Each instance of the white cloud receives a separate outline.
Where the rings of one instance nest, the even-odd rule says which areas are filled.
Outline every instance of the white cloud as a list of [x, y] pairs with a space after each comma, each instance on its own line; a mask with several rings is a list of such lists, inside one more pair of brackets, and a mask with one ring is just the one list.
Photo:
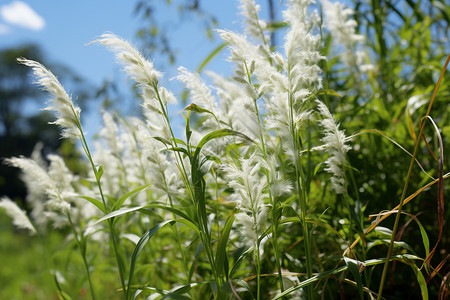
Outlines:
[[0, 14], [4, 21], [8, 23], [23, 27], [37, 31], [42, 30], [45, 26], [45, 20], [32, 9], [28, 4], [21, 1], [14, 1], [11, 3], [0, 7]]
[[9, 27], [7, 25], [0, 23], [0, 35], [4, 35], [9, 33]]

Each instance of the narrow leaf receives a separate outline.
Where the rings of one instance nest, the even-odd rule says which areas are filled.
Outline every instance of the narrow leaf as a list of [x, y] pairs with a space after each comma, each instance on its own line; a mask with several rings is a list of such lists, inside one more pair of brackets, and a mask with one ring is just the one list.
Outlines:
[[224, 42], [212, 51], [203, 61], [197, 69], [196, 72], [199, 73], [200, 73], [207, 64], [217, 55], [229, 44], [226, 42]]
[[116, 210], [104, 216], [95, 222], [94, 225], [106, 220], [109, 219], [119, 216], [121, 216], [130, 212], [132, 212], [140, 209], [146, 207], [144, 206], [139, 206], [135, 207], [125, 207], [118, 210]]
[[90, 202], [103, 212], [105, 214], [106, 212], [103, 203], [99, 200], [91, 197], [85, 196], [79, 196], [82, 198], [89, 201]]
[[252, 143], [256, 143], [254, 141], [247, 136], [239, 132], [233, 130], [227, 129], [221, 129], [209, 133], [204, 136], [201, 140], [197, 146], [196, 153], [195, 151], [194, 157], [198, 157], [203, 146], [208, 142], [214, 139], [232, 135], [232, 136], [236, 136], [240, 137], [245, 140]]
[[112, 210], [116, 210], [120, 209], [126, 199], [127, 199], [133, 195], [149, 187], [152, 184], [147, 184], [142, 186], [141, 186], [129, 192], [123, 196], [116, 202], [114, 203], [113, 208]]
[[178, 222], [185, 224], [194, 229], [196, 229], [196, 226], [188, 221], [183, 219], [176, 219], [172, 220], [168, 220], [161, 223], [153, 227], [148, 231], [143, 234], [136, 246], [133, 252], [131, 259], [130, 267], [128, 284], [127, 291], [127, 299], [130, 299], [131, 287], [132, 282], [134, 274], [135, 265], [138, 257], [147, 243], [158, 230], [168, 224], [172, 224]]
[[348, 268], [352, 274], [357, 284], [358, 291], [359, 293], [360, 299], [364, 300], [363, 290], [362, 279], [359, 271], [358, 262], [350, 258], [346, 257], [344, 257], [344, 260]]
[[412, 262], [410, 262], [410, 265], [415, 275], [421, 291], [422, 299], [424, 300], [428, 300], [428, 290], [426, 281], [422, 273], [418, 267]]
[[98, 180], [99, 182], [104, 172], [103, 168], [104, 167], [100, 165], [98, 168], [98, 169], [95, 174], [97, 182]]
[[[216, 261], [215, 259], [216, 268], [217, 272], [220, 276], [224, 270], [224, 264], [226, 261], [227, 251], [226, 253], [226, 248], [230, 232], [235, 219], [235, 216], [233, 212], [232, 212], [230, 216], [229, 216], [221, 234], [217, 248], [216, 253]], [[224, 274], [227, 276], [228, 278], [228, 274]]]

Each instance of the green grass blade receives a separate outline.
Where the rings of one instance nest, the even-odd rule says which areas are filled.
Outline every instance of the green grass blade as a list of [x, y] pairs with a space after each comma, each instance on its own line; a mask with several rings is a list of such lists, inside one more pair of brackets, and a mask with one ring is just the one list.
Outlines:
[[[220, 237], [216, 251], [216, 261], [215, 259], [217, 273], [222, 274], [224, 270], [224, 264], [228, 261], [226, 260], [227, 256], [226, 248], [230, 232], [235, 219], [235, 217], [234, 213], [231, 213], [223, 229], [222, 233]], [[227, 276], [228, 278], [228, 274], [224, 274]]]
[[85, 196], [81, 196], [81, 198], [82, 198], [89, 201], [90, 202], [103, 212], [105, 214], [106, 212], [103, 203], [99, 200], [91, 197]]
[[134, 207], [122, 208], [118, 210], [116, 210], [106, 215], [95, 222], [94, 224], [97, 224], [103, 221], [116, 217], [121, 216], [130, 212], [132, 212], [143, 208], [146, 206], [136, 206], [138, 207]]
[[149, 214], [149, 212], [148, 208], [157, 208], [165, 210], [173, 213], [184, 219], [185, 219], [193, 223], [194, 223], [194, 219], [190, 216], [188, 215], [184, 212], [174, 207], [172, 207], [160, 204], [149, 204], [138, 210], [143, 213]]
[[203, 244], [201, 243], [200, 242], [196, 250], [193, 262], [192, 263], [191, 267], [189, 271], [189, 275], [188, 280], [190, 281], [193, 275], [197, 265], [198, 261], [200, 257], [200, 255], [203, 249]]
[[131, 191], [124, 195], [118, 200], [114, 203], [113, 208], [112, 210], [114, 211], [120, 209], [126, 199], [127, 199], [133, 195], [149, 187], [152, 184], [147, 184], [136, 188], [136, 189]]
[[360, 296], [360, 299], [364, 299], [363, 291], [363, 287], [361, 275], [359, 271], [358, 264], [358, 262], [354, 260], [347, 257], [344, 257], [344, 260], [348, 268], [352, 274], [357, 284], [358, 291]]
[[168, 220], [156, 225], [146, 232], [143, 235], [140, 239], [133, 252], [131, 259], [129, 275], [128, 285], [126, 293], [128, 299], [130, 299], [131, 287], [134, 274], [135, 266], [139, 255], [147, 243], [159, 229], [163, 227], [168, 224], [173, 224], [171, 223], [179, 222], [184, 224], [198, 232], [197, 227], [192, 223], [186, 220], [182, 219], [177, 219], [173, 220]]
[[195, 151], [194, 157], [198, 157], [203, 146], [208, 142], [214, 139], [232, 135], [233, 136], [238, 136], [251, 143], [255, 143], [254, 141], [247, 136], [239, 132], [233, 130], [227, 129], [221, 129], [209, 133], [204, 136], [201, 140], [197, 146], [196, 153]]
[[412, 262], [410, 262], [410, 265], [415, 275], [421, 291], [422, 299], [424, 300], [428, 300], [428, 289], [426, 281], [422, 273], [418, 267]]
[[232, 270], [230, 271], [229, 275], [230, 279], [238, 269], [241, 263], [242, 263], [249, 253], [250, 253], [254, 250], [251, 248], [250, 248], [240, 255], [240, 257], [238, 258], [233, 266]]
[[203, 282], [193, 283], [179, 287], [177, 287], [171, 290], [166, 294], [164, 296], [161, 300], [166, 299], [192, 299], [191, 297], [183, 296], [182, 294], [189, 292], [192, 288], [204, 285], [205, 284], [209, 284], [213, 281], [205, 281]]
[[200, 73], [209, 62], [223, 50], [228, 44], [227, 42], [224, 42], [214, 49], [203, 61], [197, 69], [196, 72], [199, 73]]
[[[277, 295], [272, 300], [280, 299], [288, 295], [294, 291], [307, 286], [317, 281], [340, 273], [348, 269], [347, 265], [341, 266], [334, 269], [323, 272], [316, 275], [304, 281], [297, 285], [292, 287]], [[397, 260], [403, 262], [409, 263], [410, 260], [424, 260], [416, 255], [404, 254], [406, 255], [401, 255], [391, 256], [389, 260]], [[371, 266], [377, 265], [385, 263], [386, 258], [381, 258], [377, 259], [373, 259], [362, 262], [366, 267]]]
[[100, 165], [98, 169], [95, 173], [96, 180], [99, 182], [104, 172], [102, 165], [101, 167]]

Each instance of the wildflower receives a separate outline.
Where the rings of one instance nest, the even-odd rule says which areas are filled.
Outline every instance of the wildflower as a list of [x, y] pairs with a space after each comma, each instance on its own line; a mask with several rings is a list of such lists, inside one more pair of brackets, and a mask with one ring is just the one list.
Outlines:
[[25, 229], [29, 230], [32, 234], [36, 233], [36, 230], [32, 224], [25, 211], [19, 208], [15, 202], [6, 197], [2, 197], [0, 200], [0, 208], [2, 208], [5, 210], [6, 214], [10, 216], [13, 220], [13, 224], [19, 228]]
[[72, 139], [77, 139], [81, 137], [81, 127], [80, 114], [81, 110], [79, 107], [75, 106], [71, 99], [55, 76], [41, 64], [37, 62], [23, 58], [17, 58], [18, 62], [32, 68], [37, 79], [37, 83], [42, 86], [43, 89], [52, 94], [54, 98], [49, 101], [49, 105], [43, 110], [54, 111], [56, 114], [57, 120], [54, 122], [49, 123], [58, 125], [63, 129], [62, 133], [62, 137]]
[[344, 143], [346, 139], [345, 134], [342, 130], [339, 130], [339, 124], [336, 123], [332, 115], [325, 104], [317, 100], [319, 112], [325, 118], [319, 122], [324, 130], [325, 136], [321, 139], [325, 144], [326, 150], [330, 156], [324, 163], [328, 166], [325, 170], [334, 175], [331, 179], [332, 186], [336, 193], [341, 194], [345, 193], [345, 174], [343, 168], [346, 162], [346, 153], [352, 148]]

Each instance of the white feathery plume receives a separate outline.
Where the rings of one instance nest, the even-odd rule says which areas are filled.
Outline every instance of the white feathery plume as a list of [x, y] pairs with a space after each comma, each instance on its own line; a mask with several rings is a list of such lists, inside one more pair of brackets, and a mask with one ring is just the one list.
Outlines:
[[142, 150], [143, 162], [145, 164], [147, 171], [146, 175], [149, 176], [149, 180], [152, 184], [152, 190], [157, 190], [160, 194], [162, 193], [173, 197], [178, 195], [180, 188], [183, 184], [180, 180], [179, 174], [174, 163], [171, 163], [168, 158], [161, 150], [161, 143], [155, 140], [148, 129], [143, 126], [137, 126], [136, 137]]
[[117, 35], [110, 33], [105, 33], [98, 39], [94, 41], [102, 44], [108, 47], [111, 51], [115, 53], [117, 60], [124, 65], [124, 69], [132, 79], [142, 85], [146, 85], [149, 84], [153, 86], [157, 86], [161, 73], [154, 69], [154, 66], [152, 62], [145, 59], [143, 55], [137, 50], [127, 41]]
[[[103, 166], [104, 173], [101, 180], [103, 193], [110, 196], [119, 196], [121, 187], [121, 181], [123, 173], [121, 171], [121, 166], [117, 157], [113, 154], [111, 150], [107, 148], [104, 144], [98, 141], [94, 141], [94, 147], [95, 151], [92, 155], [94, 161], [99, 165]], [[95, 177], [91, 179], [95, 181]]]
[[179, 75], [175, 78], [183, 83], [188, 90], [192, 98], [192, 102], [199, 106], [208, 110], [216, 117], [221, 114], [215, 99], [210, 89], [200, 77], [199, 74], [189, 72], [185, 67], [179, 67], [178, 70]]
[[[158, 88], [159, 79], [162, 75], [159, 71], [155, 70], [153, 63], [145, 58], [145, 57], [126, 40], [111, 33], [105, 33], [98, 39], [94, 41], [102, 44], [106, 46], [115, 53], [117, 60], [124, 65], [124, 69], [130, 77], [138, 83], [141, 89], [141, 93], [144, 101], [143, 106], [144, 110], [144, 114], [150, 122], [155, 122], [154, 118], [149, 118], [152, 112], [163, 115], [167, 113], [161, 106], [165, 106], [171, 102], [177, 103], [174, 96], [164, 88]], [[168, 127], [165, 121], [156, 126]], [[156, 120], [160, 121], [160, 118]]]
[[232, 129], [242, 133], [254, 140], [258, 140], [260, 133], [260, 127], [254, 115], [254, 100], [249, 97], [243, 87], [235, 81], [226, 79], [219, 75], [212, 72], [207, 72], [208, 76], [213, 79], [220, 102], [222, 108], [221, 113], [218, 117], [221, 122], [228, 125], [230, 129]]
[[324, 130], [324, 136], [322, 140], [325, 144], [325, 148], [330, 156], [324, 163], [328, 166], [325, 170], [334, 175], [331, 179], [332, 186], [336, 193], [341, 194], [345, 194], [345, 174], [343, 168], [346, 162], [346, 153], [352, 148], [345, 143], [346, 137], [344, 131], [339, 129], [339, 124], [336, 123], [333, 116], [325, 104], [317, 99], [318, 111], [325, 118], [319, 121]]
[[247, 159], [241, 158], [239, 162], [240, 166], [233, 164], [225, 164], [223, 167], [227, 176], [230, 180], [228, 185], [235, 190], [232, 198], [240, 211], [236, 216], [236, 220], [241, 226], [241, 230], [246, 240], [252, 242], [255, 246], [259, 237], [264, 231], [264, 224], [267, 219], [267, 207], [265, 203], [267, 196], [265, 190], [267, 183], [264, 176], [260, 172], [262, 164], [254, 153], [252, 156]]
[[343, 63], [351, 72], [355, 81], [354, 85], [362, 94], [366, 93], [361, 82], [362, 73], [366, 72], [373, 69], [373, 65], [366, 63], [366, 56], [365, 52], [361, 50], [361, 45], [364, 41], [364, 36], [357, 34], [356, 33], [357, 22], [350, 17], [354, 14], [354, 11], [338, 1], [334, 2], [330, 2], [329, 0], [320, 0], [325, 16], [325, 26], [331, 33], [333, 38], [333, 42], [338, 45], [343, 45], [345, 48], [341, 55]]
[[296, 141], [293, 133], [300, 129], [311, 116], [311, 112], [304, 108], [305, 100], [309, 97], [311, 93], [320, 88], [322, 80], [320, 75], [321, 71], [318, 65], [319, 61], [324, 58], [320, 54], [319, 50], [320, 42], [320, 35], [315, 33], [316, 27], [316, 19], [315, 13], [311, 14], [308, 11], [308, 7], [314, 1], [304, 0], [291, 0], [283, 14], [290, 26], [285, 38], [284, 49], [284, 58], [281, 53], [273, 53], [271, 57], [282, 68], [283, 72], [273, 72], [270, 77], [270, 82], [272, 89], [272, 95], [264, 105], [268, 113], [266, 120], [267, 129], [275, 129], [279, 137], [287, 143], [285, 149], [290, 158], [296, 159], [298, 155], [295, 150]]
[[111, 114], [106, 111], [103, 111], [103, 120], [104, 126], [100, 131], [100, 135], [106, 142], [106, 143], [113, 153], [117, 155], [120, 155], [123, 149], [123, 145], [121, 143], [119, 139], [119, 131], [118, 127]]
[[53, 111], [55, 112], [57, 120], [49, 123], [59, 125], [62, 129], [62, 137], [72, 139], [77, 139], [81, 137], [81, 127], [80, 114], [81, 110], [79, 107], [75, 106], [71, 99], [55, 76], [41, 64], [37, 62], [23, 58], [17, 58], [18, 62], [32, 68], [35, 76], [37, 77], [37, 83], [46, 91], [53, 95], [53, 98], [49, 100], [49, 105], [43, 110]]
[[354, 11], [338, 1], [332, 2], [328, 0], [319, 0], [322, 5], [325, 16], [324, 17], [324, 21], [326, 28], [332, 32], [333, 39], [335, 39], [339, 43], [351, 47], [356, 43], [364, 41], [364, 36], [355, 33], [357, 25], [356, 21], [350, 18], [354, 13]]
[[[10, 165], [21, 169], [23, 173], [28, 175], [22, 178], [28, 179], [26, 185], [35, 191], [39, 191], [48, 197], [46, 204], [50, 204], [52, 209], [60, 210], [65, 213], [70, 209], [70, 203], [66, 201], [62, 190], [58, 187], [57, 182], [60, 180], [66, 180], [63, 178], [59, 178], [57, 174], [53, 175], [54, 178], [51, 177], [49, 172], [41, 167], [34, 161], [32, 159], [21, 157], [12, 157], [14, 158], [5, 159], [5, 162]], [[70, 196], [74, 195], [70, 192], [69, 192]]]
[[7, 215], [8, 215], [13, 219], [13, 223], [16, 227], [29, 230], [31, 234], [35, 234], [36, 230], [32, 224], [25, 211], [19, 208], [15, 202], [6, 197], [1, 197], [0, 202], [0, 208], [4, 209]]
[[320, 89], [322, 83], [321, 70], [318, 65], [319, 61], [325, 58], [318, 51], [320, 44], [320, 35], [314, 32], [317, 17], [316, 11], [311, 14], [308, 11], [309, 5], [315, 2], [312, 0], [290, 0], [287, 8], [283, 13], [284, 17], [290, 25], [290, 27], [286, 35], [284, 46], [285, 53], [289, 70], [290, 88], [291, 92], [306, 88], [313, 90]]
[[54, 183], [55, 189], [51, 189], [47, 190], [47, 195], [50, 197], [46, 204], [50, 207], [57, 210], [61, 210], [62, 212], [66, 212], [70, 209], [70, 205], [78, 195], [75, 191], [72, 184], [78, 180], [67, 167], [64, 161], [60, 156], [51, 154], [46, 157], [50, 162], [48, 169], [48, 174]]
[[279, 197], [285, 194], [289, 194], [292, 189], [291, 183], [283, 177], [282, 173], [278, 169], [280, 164], [277, 160], [275, 155], [270, 155], [267, 160], [263, 163], [265, 168], [268, 170], [269, 178], [269, 187], [273, 198]]
[[262, 40], [265, 45], [267, 40], [268, 42], [268, 38], [264, 34], [264, 30], [268, 27], [265, 21], [259, 19], [260, 5], [256, 4], [254, 0], [240, 0], [240, 11], [244, 18], [246, 25], [246, 30], [248, 34], [258, 39], [262, 39]]
[[278, 72], [270, 63], [270, 56], [268, 50], [263, 46], [256, 46], [248, 41], [245, 35], [241, 35], [228, 30], [217, 30], [217, 31], [222, 39], [230, 44], [229, 48], [231, 51], [230, 61], [236, 62], [238, 67], [242, 69], [242, 64], [246, 64], [248, 69], [254, 63], [254, 73], [261, 83], [269, 82], [271, 74]]

